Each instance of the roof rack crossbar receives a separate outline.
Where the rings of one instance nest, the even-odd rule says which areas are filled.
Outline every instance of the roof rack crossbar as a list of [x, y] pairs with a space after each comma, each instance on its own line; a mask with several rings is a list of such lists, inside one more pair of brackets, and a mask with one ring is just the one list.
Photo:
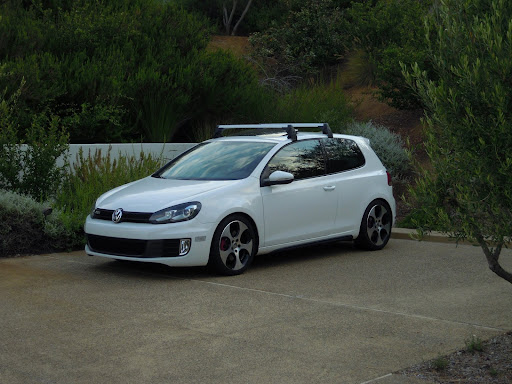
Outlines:
[[326, 123], [270, 123], [268, 124], [251, 124], [229, 125], [218, 125], [214, 133], [213, 138], [217, 138], [222, 137], [222, 131], [225, 129], [280, 129], [286, 131], [289, 139], [296, 142], [297, 138], [295, 128], [322, 128], [322, 133], [326, 134], [329, 138], [333, 138], [333, 134], [328, 124]]

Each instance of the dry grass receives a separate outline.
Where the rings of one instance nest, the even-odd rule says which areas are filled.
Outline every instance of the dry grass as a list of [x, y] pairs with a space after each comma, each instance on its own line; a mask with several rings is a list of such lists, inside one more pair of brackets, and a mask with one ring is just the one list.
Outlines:
[[226, 50], [231, 52], [237, 56], [242, 57], [246, 55], [250, 52], [250, 44], [248, 41], [248, 37], [238, 36], [230, 36], [214, 35], [211, 40], [207, 48], [210, 51], [214, 51], [220, 49]]

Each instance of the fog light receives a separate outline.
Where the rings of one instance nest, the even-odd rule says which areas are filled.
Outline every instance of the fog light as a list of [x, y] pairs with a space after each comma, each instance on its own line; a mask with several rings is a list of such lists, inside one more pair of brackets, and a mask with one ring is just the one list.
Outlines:
[[180, 239], [180, 243], [179, 256], [183, 256], [189, 253], [191, 246], [191, 239]]

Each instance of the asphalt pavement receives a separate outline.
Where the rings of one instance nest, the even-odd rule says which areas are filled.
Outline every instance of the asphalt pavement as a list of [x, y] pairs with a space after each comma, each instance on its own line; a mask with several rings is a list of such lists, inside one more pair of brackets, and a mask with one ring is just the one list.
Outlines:
[[[484, 340], [512, 329], [512, 286], [489, 271], [479, 247], [393, 238], [384, 250], [376, 252], [360, 251], [347, 242], [257, 257], [252, 267], [243, 276], [217, 277], [200, 268], [175, 269], [160, 265], [110, 261], [76, 252], [0, 259], [0, 383], [280, 383], [410, 384], [426, 382], [400, 376], [394, 372], [425, 360], [463, 348], [467, 339], [474, 335]], [[502, 256], [504, 265], [512, 270], [512, 250], [505, 249]]]

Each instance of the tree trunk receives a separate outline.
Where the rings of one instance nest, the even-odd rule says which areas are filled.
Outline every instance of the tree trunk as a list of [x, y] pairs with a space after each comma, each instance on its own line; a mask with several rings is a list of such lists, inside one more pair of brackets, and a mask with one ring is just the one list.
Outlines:
[[229, 17], [228, 16], [227, 9], [225, 3], [223, 3], [223, 22], [226, 32], [227, 36], [228, 35], [230, 34], [231, 26], [236, 8], [238, 0], [233, 0], [233, 3], [231, 11]]
[[239, 25], [245, 16], [252, 3], [253, 0], [249, 0], [243, 12], [238, 21], [235, 25], [232, 31], [231, 35], [234, 36], [235, 36]]
[[494, 250], [490, 250], [482, 235], [478, 235], [477, 240], [483, 251], [486, 257], [488, 264], [490, 270], [500, 277], [512, 284], [512, 274], [507, 271], [503, 269], [499, 263], [499, 258], [503, 245], [503, 241], [497, 245]]

